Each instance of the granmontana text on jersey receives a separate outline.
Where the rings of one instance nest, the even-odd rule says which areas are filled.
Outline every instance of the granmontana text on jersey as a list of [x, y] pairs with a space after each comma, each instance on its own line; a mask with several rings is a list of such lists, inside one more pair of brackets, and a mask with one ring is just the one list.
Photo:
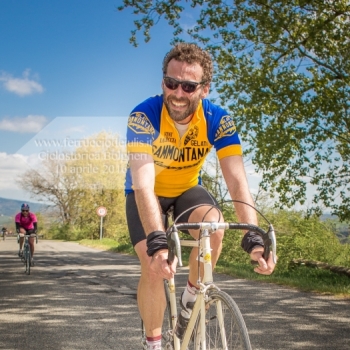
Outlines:
[[195, 161], [199, 160], [204, 157], [209, 153], [210, 149], [209, 147], [187, 147], [179, 148], [173, 145], [160, 145], [160, 146], [153, 144], [153, 155], [160, 160], [165, 159], [180, 162], [184, 162]]

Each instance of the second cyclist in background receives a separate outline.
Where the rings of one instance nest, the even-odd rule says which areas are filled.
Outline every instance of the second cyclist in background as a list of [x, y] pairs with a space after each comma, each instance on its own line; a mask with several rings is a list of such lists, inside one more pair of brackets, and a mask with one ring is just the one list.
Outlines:
[[3, 227], [1, 231], [2, 233], [3, 239], [4, 241], [6, 236], [8, 232], [8, 231], [6, 227]]
[[[15, 217], [16, 230], [17, 234], [22, 234], [29, 235], [33, 233], [37, 234], [37, 218], [34, 213], [30, 212], [30, 208], [28, 204], [24, 203], [21, 206], [21, 211]], [[23, 253], [23, 249], [22, 251], [24, 241], [24, 237], [19, 237], [19, 245], [20, 247], [18, 255], [21, 257]], [[28, 239], [29, 243], [32, 257], [34, 256], [34, 237]], [[34, 264], [33, 260], [31, 264]]]

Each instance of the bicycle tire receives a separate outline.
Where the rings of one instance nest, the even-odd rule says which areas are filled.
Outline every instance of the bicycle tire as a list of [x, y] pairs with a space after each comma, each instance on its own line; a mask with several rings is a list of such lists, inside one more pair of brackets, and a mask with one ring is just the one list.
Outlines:
[[27, 275], [30, 275], [31, 265], [31, 253], [29, 248], [27, 245], [26, 250], [26, 271]]
[[172, 317], [170, 303], [170, 293], [169, 289], [168, 282], [167, 280], [164, 280], [164, 286], [166, 302], [166, 308], [164, 314], [162, 329], [162, 349], [167, 350], [172, 350], [174, 349], [174, 345], [172, 325]]
[[144, 350], [147, 350], [146, 335], [146, 334], [143, 321], [141, 318], [141, 344]]
[[[174, 349], [172, 332], [172, 322], [170, 304], [170, 294], [167, 280], [164, 280], [164, 287], [166, 302], [166, 308], [164, 314], [162, 330], [162, 349], [167, 350], [172, 350]], [[146, 338], [146, 334], [143, 321], [141, 318], [141, 344], [143, 347], [143, 349], [147, 349]]]
[[[231, 297], [225, 292], [217, 290], [210, 290], [208, 293], [208, 299], [206, 303], [206, 314], [205, 318], [206, 328], [206, 349], [224, 350], [252, 350], [247, 328], [242, 315], [237, 305]], [[197, 324], [194, 329], [190, 343], [187, 349], [190, 350], [201, 350], [202, 348], [200, 342], [199, 314], [197, 321]], [[217, 309], [221, 305], [224, 326], [219, 320]], [[222, 332], [224, 329], [225, 341], [223, 341]]]

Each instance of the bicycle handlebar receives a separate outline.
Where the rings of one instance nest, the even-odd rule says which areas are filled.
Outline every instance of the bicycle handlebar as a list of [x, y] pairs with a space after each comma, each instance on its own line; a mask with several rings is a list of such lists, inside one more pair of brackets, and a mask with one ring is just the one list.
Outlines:
[[29, 234], [19, 233], [16, 235], [19, 237], [23, 237], [27, 236], [29, 238], [36, 238], [36, 243], [38, 243], [38, 235], [34, 233], [31, 233], [28, 235]]
[[[243, 223], [213, 222], [200, 222], [198, 223], [186, 223], [172, 224], [166, 232], [168, 244], [168, 262], [172, 263], [176, 255], [178, 259], [179, 266], [182, 266], [181, 251], [181, 247], [180, 240], [178, 235], [178, 231], [181, 230], [198, 229], [202, 230], [206, 229], [210, 231], [210, 232], [214, 232], [219, 229], [235, 229], [252, 231], [260, 235], [263, 239], [264, 245], [264, 249], [263, 256], [266, 261], [272, 251], [273, 260], [275, 264], [277, 262], [276, 251], [276, 239], [274, 229], [271, 223], [267, 232], [261, 228], [255, 225]], [[257, 263], [256, 261], [251, 263]]]

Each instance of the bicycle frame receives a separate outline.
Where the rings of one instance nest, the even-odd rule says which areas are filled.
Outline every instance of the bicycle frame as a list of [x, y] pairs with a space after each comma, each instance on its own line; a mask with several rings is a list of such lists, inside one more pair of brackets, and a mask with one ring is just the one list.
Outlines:
[[[260, 234], [264, 240], [264, 257], [266, 261], [272, 251], [273, 260], [277, 262], [276, 253], [276, 240], [274, 230], [271, 224], [267, 233], [256, 225], [234, 223], [202, 222], [200, 223], [182, 223], [173, 225], [167, 232], [169, 251], [169, 262], [173, 261], [175, 254], [178, 258], [178, 265], [182, 267], [181, 252], [181, 246], [198, 247], [198, 260], [203, 263], [203, 276], [200, 276], [200, 268], [198, 278], [199, 291], [186, 329], [181, 344], [174, 331], [178, 319], [177, 309], [175, 283], [174, 277], [168, 281], [170, 300], [171, 317], [174, 345], [174, 350], [186, 350], [189, 344], [199, 316], [199, 338], [196, 339], [196, 348], [203, 350], [207, 349], [206, 338], [206, 304], [208, 295], [207, 293], [209, 289], [214, 289], [220, 291], [213, 281], [213, 275], [211, 259], [211, 254], [210, 235], [219, 229], [229, 229], [252, 230]], [[227, 343], [224, 324], [224, 318], [222, 312], [221, 301], [217, 301], [217, 316], [218, 320], [221, 325], [220, 330], [220, 336], [223, 348], [227, 350]], [[177, 229], [200, 229], [199, 240], [179, 240]]]
[[[204, 272], [201, 280], [200, 271], [199, 274], [197, 283], [200, 286], [195, 304], [186, 330], [184, 336], [181, 346], [180, 345], [180, 341], [174, 333], [174, 350], [186, 350], [188, 345], [199, 314], [200, 314], [200, 325], [201, 343], [202, 349], [206, 349], [205, 326], [205, 299], [206, 291], [210, 288], [220, 289], [213, 283], [213, 278], [211, 258], [210, 233], [208, 229], [205, 229], [200, 231], [200, 237], [198, 241], [194, 240], [180, 240], [181, 246], [192, 247], [199, 247], [198, 257], [204, 265]], [[173, 277], [168, 283], [170, 295], [170, 300], [172, 320], [172, 329], [174, 329], [177, 321], [177, 307], [175, 291], [175, 281]]]
[[[28, 255], [28, 253], [29, 251], [30, 259], [31, 260], [30, 248], [29, 241], [30, 238], [36, 238], [36, 243], [38, 243], [38, 238], [37, 234], [33, 234], [28, 235], [21, 233], [19, 233], [17, 237], [18, 244], [19, 242], [19, 238], [24, 237], [23, 248], [23, 255], [21, 259], [23, 262], [23, 263], [27, 265]], [[25, 273], [26, 271], [29, 275], [30, 273], [30, 266], [27, 272], [27, 266]], [[31, 261], [29, 261], [29, 264], [31, 264]]]

